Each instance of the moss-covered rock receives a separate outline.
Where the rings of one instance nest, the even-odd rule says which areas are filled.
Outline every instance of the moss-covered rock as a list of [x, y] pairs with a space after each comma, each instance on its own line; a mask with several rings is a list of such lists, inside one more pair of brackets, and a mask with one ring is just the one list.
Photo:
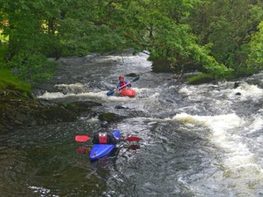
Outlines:
[[118, 115], [113, 113], [107, 112], [105, 113], [100, 114], [98, 118], [100, 119], [98, 120], [112, 122], [117, 122], [122, 120], [126, 117], [120, 116]]
[[215, 77], [211, 74], [205, 73], [199, 73], [193, 76], [190, 76], [186, 79], [188, 83], [192, 85], [196, 85], [200, 84], [213, 82], [215, 81]]
[[97, 106], [101, 106], [102, 104], [90, 101], [79, 101], [77, 102], [64, 104], [65, 108], [70, 110], [71, 111], [77, 112], [76, 113], [89, 111], [92, 108], [90, 107]]
[[31, 98], [26, 96], [22, 93], [18, 91], [5, 89], [4, 91], [0, 91], [0, 131], [9, 131], [15, 128], [30, 126], [39, 125], [50, 124], [54, 124], [60, 122], [68, 122], [75, 121], [80, 114], [86, 113], [86, 116], [94, 116], [97, 114], [90, 109], [94, 106], [96, 106], [99, 104], [92, 102], [80, 102], [68, 104], [65, 105], [61, 104], [54, 103], [47, 101], [42, 101]]

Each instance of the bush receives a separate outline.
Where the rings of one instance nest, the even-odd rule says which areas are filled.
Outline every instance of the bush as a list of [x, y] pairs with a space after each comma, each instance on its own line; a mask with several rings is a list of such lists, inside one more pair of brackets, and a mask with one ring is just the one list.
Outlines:
[[8, 67], [11, 68], [15, 75], [16, 75], [21, 79], [28, 82], [33, 83], [31, 84], [42, 82], [40, 81], [46, 80], [51, 78], [56, 66], [56, 63], [54, 62], [49, 61], [44, 55], [38, 54], [31, 54], [23, 51], [14, 56], [10, 62], [8, 63]]
[[195, 75], [187, 78], [187, 82], [190, 84], [195, 85], [204, 83], [208, 83], [215, 80], [215, 76], [213, 74], [205, 73], [199, 73]]
[[31, 89], [31, 85], [27, 83], [20, 80], [12, 74], [11, 73], [10, 71], [6, 69], [0, 68], [0, 90], [9, 88], [12, 89], [17, 90], [23, 92], [30, 93]]

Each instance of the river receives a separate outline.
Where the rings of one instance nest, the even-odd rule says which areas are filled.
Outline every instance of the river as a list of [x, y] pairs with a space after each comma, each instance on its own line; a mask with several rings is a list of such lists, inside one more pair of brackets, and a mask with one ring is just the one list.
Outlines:
[[[79, 154], [74, 150], [81, 145], [74, 141], [74, 135], [81, 133], [91, 133], [99, 128], [98, 118], [82, 115], [74, 122], [64, 123], [20, 129], [0, 136], [0, 190], [1, 196], [173, 196], [263, 196], [263, 73], [258, 74], [232, 82], [222, 82], [199, 85], [188, 85], [180, 82], [170, 73], [152, 73], [151, 62], [147, 61], [147, 54], [141, 53], [137, 55], [128, 54], [100, 56], [95, 54], [81, 57], [62, 58], [54, 78], [35, 90], [37, 98], [63, 103], [93, 101], [100, 102], [102, 106], [94, 106], [93, 110], [99, 112], [111, 112], [127, 118], [110, 126], [120, 129], [124, 135], [133, 134], [142, 138], [140, 149], [127, 151], [124, 147], [117, 155], [91, 163], [87, 154]], [[140, 75], [140, 79], [132, 84], [138, 94], [135, 98], [105, 96], [108, 89], [116, 85], [119, 74], [128, 74], [133, 73]]]

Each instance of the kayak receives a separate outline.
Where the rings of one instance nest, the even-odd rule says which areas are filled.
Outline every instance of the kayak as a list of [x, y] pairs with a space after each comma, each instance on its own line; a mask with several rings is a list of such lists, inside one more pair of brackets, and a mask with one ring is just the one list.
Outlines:
[[[113, 153], [116, 147], [116, 145], [114, 144], [94, 144], [91, 149], [89, 156], [90, 160], [93, 161], [100, 159], [106, 156], [108, 156], [112, 153]], [[121, 136], [120, 130], [116, 130], [118, 129], [114, 130], [113, 131], [113, 136], [114, 136], [116, 140], [118, 140], [122, 137]]]
[[135, 97], [136, 95], [136, 91], [133, 89], [123, 89], [120, 93], [121, 96]]

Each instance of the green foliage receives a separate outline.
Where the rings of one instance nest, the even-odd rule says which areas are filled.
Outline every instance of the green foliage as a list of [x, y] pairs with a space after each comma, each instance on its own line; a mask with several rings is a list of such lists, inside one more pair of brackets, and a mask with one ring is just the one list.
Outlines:
[[204, 83], [208, 83], [215, 80], [216, 79], [214, 75], [206, 73], [199, 73], [195, 75], [187, 78], [187, 82], [190, 84], [195, 85]]
[[4, 43], [8, 42], [9, 38], [9, 37], [1, 33], [3, 32], [0, 30], [0, 43]]
[[59, 58], [60, 56], [85, 55], [90, 52], [101, 52], [118, 51], [128, 48], [132, 48], [138, 51], [145, 49], [151, 51], [151, 61], [165, 60], [175, 70], [187, 71], [194, 67], [198, 70], [212, 75], [216, 78], [226, 78], [232, 75], [244, 73], [252, 73], [262, 68], [262, 61], [260, 57], [262, 28], [256, 29], [259, 22], [263, 20], [263, 5], [262, 1], [243, 0], [237, 1], [207, 0], [128, 0], [124, 1], [112, 0], [49, 0], [27, 1], [0, 0], [0, 23], [1, 39], [7, 41], [7, 50], [0, 53], [6, 56], [0, 59], [7, 61], [2, 63], [8, 66], [21, 78], [33, 82], [42, 79], [48, 79], [55, 65], [47, 61], [47, 57]]
[[182, 67], [187, 70], [188, 65], [196, 64], [197, 66], [201, 65], [209, 72], [214, 72], [218, 77], [222, 77], [228, 73], [229, 71], [224, 65], [219, 63], [209, 54], [209, 50], [205, 47], [199, 45], [195, 36], [191, 32], [190, 26], [184, 22], [189, 15], [191, 10], [201, 1], [165, 1], [158, 0], [160, 1], [133, 1], [124, 9], [122, 16], [126, 16], [122, 21], [128, 21], [127, 25], [130, 29], [126, 28], [127, 32], [126, 33], [127, 38], [132, 40], [143, 49], [144, 48], [148, 49], [151, 53], [150, 60], [155, 61], [164, 60], [168, 60], [170, 66], [175, 67]]
[[24, 92], [29, 93], [31, 91], [31, 87], [30, 84], [23, 82], [13, 75], [10, 71], [6, 69], [1, 69], [0, 67], [0, 90], [8, 88]]
[[263, 20], [259, 25], [258, 27], [259, 31], [255, 33], [252, 37], [251, 41], [249, 44], [249, 48], [247, 64], [248, 70], [258, 71], [263, 69]]
[[0, 27], [3, 31], [3, 35], [7, 36], [9, 37], [7, 50], [5, 53], [5, 57], [1, 58], [6, 67], [13, 70], [16, 75], [21, 79], [33, 83], [38, 82], [44, 79], [50, 78], [52, 70], [54, 70], [54, 63], [47, 62], [47, 56], [57, 56], [58, 52], [57, 52], [60, 48], [59, 41], [52, 26], [49, 23], [53, 17], [51, 16], [55, 13], [52, 1], [40, 1], [36, 2], [28, 1], [15, 1], [7, 0], [7, 1], [0, 1], [1, 13], [4, 13], [1, 18], [6, 23], [1, 23]]
[[12, 69], [15, 74], [21, 79], [28, 82], [33, 83], [41, 82], [41, 81], [49, 79], [54, 71], [55, 67], [56, 64], [54, 62], [48, 61], [46, 57], [40, 54], [34, 53], [31, 54], [26, 51], [21, 51], [21, 52], [15, 55], [12, 60], [8, 63], [8, 67]]
[[250, 74], [257, 71], [251, 68], [251, 66], [247, 65], [249, 56], [248, 51], [252, 49], [251, 45], [248, 47], [253, 34], [257, 31], [257, 26], [263, 19], [263, 2], [261, 1], [242, 0], [236, 1], [208, 0], [205, 0], [200, 4], [198, 8], [192, 11], [192, 14], [188, 21], [193, 28], [194, 33], [198, 35], [199, 41], [202, 44], [211, 44], [211, 54], [217, 62], [225, 65], [233, 70], [232, 75], [236, 76]]
[[8, 48], [7, 44], [5, 43], [0, 43], [0, 68], [5, 64], [4, 60], [6, 52], [7, 52]]
[[[68, 23], [70, 21], [67, 21], [67, 23], [64, 27], [69, 25], [70, 27], [75, 26], [77, 27], [75, 28], [74, 28], [68, 32], [62, 31], [64, 32], [62, 36], [61, 37], [61, 42], [63, 50], [63, 55], [86, 55], [88, 51], [89, 52], [106, 52], [110, 51], [119, 50], [121, 47], [122, 41], [123, 43], [121, 36], [113, 30], [108, 26], [106, 25], [102, 25], [98, 27], [97, 27], [93, 24], [88, 24], [83, 28], [86, 28], [82, 30], [78, 29], [82, 26], [76, 22]], [[90, 32], [88, 34], [82, 33], [86, 31]], [[77, 29], [79, 31], [74, 31]], [[72, 34], [76, 36], [73, 37]]]

